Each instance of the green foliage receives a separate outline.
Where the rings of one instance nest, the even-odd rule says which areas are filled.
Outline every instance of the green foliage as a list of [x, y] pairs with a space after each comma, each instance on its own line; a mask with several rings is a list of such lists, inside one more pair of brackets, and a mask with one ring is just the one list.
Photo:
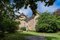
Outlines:
[[57, 16], [57, 20], [56, 20], [58, 28], [59, 28], [59, 32], [60, 30], [60, 16]]
[[[36, 2], [40, 1], [41, 2], [45, 2], [45, 6], [50, 6], [54, 4], [55, 0], [50, 0], [46, 2], [46, 0], [13, 0], [12, 7], [12, 9], [16, 8], [17, 9], [19, 9], [23, 7], [24, 5], [26, 9], [29, 4], [31, 6], [29, 6], [33, 12], [34, 15], [37, 15], [35, 14], [37, 7], [37, 6]], [[7, 10], [10, 11], [11, 11], [11, 8], [8, 8], [10, 7], [6, 5], [10, 5], [10, 0], [0, 0], [0, 9], [2, 10], [3, 9], [7, 11]], [[7, 9], [4, 9], [5, 8]], [[14, 10], [12, 10], [12, 11], [13, 11]]]
[[[46, 6], [53, 5], [53, 2], [54, 4], [55, 0], [50, 0], [52, 1], [49, 0], [47, 3], [46, 0], [44, 0], [42, 1], [42, 0], [14, 0], [14, 2], [11, 6], [10, 1], [11, 0], [0, 0], [0, 34], [1, 38], [4, 37], [5, 32], [14, 32], [16, 30], [17, 24], [14, 20], [13, 20], [15, 15], [14, 14], [14, 8], [19, 9], [25, 5], [25, 7], [26, 9], [29, 4], [31, 6], [29, 6], [33, 12], [34, 15], [37, 15], [35, 14], [36, 12], [37, 6], [36, 2], [39, 1], [44, 2], [43, 1], [47, 4], [46, 5]], [[3, 35], [3, 36], [2, 37], [2, 35]]]
[[26, 31], [26, 27], [21, 27], [20, 30], [25, 31]]
[[24, 36], [25, 36], [25, 34], [18, 32], [14, 33], [10, 34], [11, 33], [5, 34], [6, 36], [1, 40], [26, 40]]
[[18, 25], [19, 23], [14, 20], [9, 18], [9, 16], [4, 13], [2, 13], [0, 17], [1, 17], [0, 20], [1, 18], [0, 23], [0, 37], [3, 38], [4, 37], [6, 32], [8, 33], [12, 33], [16, 32], [17, 28], [18, 30]]
[[38, 17], [38, 21], [36, 27], [36, 31], [43, 32], [57, 32], [59, 28], [60, 24], [59, 26], [60, 22], [57, 21], [59, 21], [56, 16], [46, 12], [44, 13], [43, 13]]

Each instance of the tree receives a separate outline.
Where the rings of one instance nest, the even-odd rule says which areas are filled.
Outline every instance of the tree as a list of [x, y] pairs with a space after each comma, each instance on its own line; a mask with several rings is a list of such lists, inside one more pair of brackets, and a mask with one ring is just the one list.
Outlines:
[[0, 40], [1, 40], [1, 38], [4, 38], [7, 31], [7, 33], [12, 33], [16, 32], [17, 28], [18, 30], [18, 25], [19, 23], [12, 19], [11, 20], [7, 14], [6, 16], [6, 12], [2, 13], [0, 16]]
[[[35, 3], [38, 1], [45, 2], [45, 6], [49, 6], [54, 5], [52, 4], [56, 1], [54, 0], [48, 0], [50, 1], [42, 0], [12, 0], [14, 1], [12, 5], [12, 9], [17, 8], [15, 9], [19, 9], [25, 5], [25, 7], [26, 9], [29, 4], [31, 6], [29, 6], [33, 12], [34, 15], [36, 15], [37, 4]], [[10, 13], [11, 9], [8, 5], [10, 5], [10, 0], [0, 0], [0, 8], [2, 10], [1, 8], [4, 8], [2, 9], [7, 8], [5, 9], [7, 12], [7, 9]]]
[[[37, 5], [35, 2], [40, 1], [43, 2], [44, 1], [46, 3], [45, 6], [50, 6], [50, 5], [53, 5], [54, 2], [55, 2], [55, 0], [49, 0], [47, 3], [46, 0], [12, 0], [15, 1], [12, 4], [10, 4], [10, 0], [0, 0], [0, 18], [1, 20], [0, 20], [0, 31], [1, 31], [1, 34], [4, 34], [5, 33], [5, 27], [8, 27], [8, 25], [10, 25], [11, 26], [11, 22], [14, 22], [13, 24], [14, 25], [15, 22], [13, 21], [15, 15], [14, 15], [14, 8], [16, 8], [17, 10], [20, 9], [21, 7], [25, 6], [26, 9], [28, 5], [31, 5], [29, 6], [33, 12], [33, 15], [37, 15], [35, 14], [36, 13]], [[5, 26], [3, 26], [4, 24]], [[8, 20], [6, 21], [6, 20]], [[10, 21], [12, 21], [10, 22]], [[9, 24], [7, 25], [7, 24]], [[4, 14], [4, 15], [3, 14]], [[6, 17], [5, 17], [6, 16]], [[6, 19], [5, 19], [6, 18]], [[6, 24], [5, 24], [6, 23]]]
[[59, 29], [59, 25], [60, 23], [56, 16], [46, 12], [39, 15], [41, 16], [38, 17], [38, 21], [36, 27], [36, 31], [41, 32], [57, 32]]

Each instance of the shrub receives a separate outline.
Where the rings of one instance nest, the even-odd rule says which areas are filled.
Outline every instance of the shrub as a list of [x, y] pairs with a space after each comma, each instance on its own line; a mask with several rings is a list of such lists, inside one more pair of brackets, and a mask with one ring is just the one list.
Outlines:
[[26, 31], [26, 27], [21, 27], [20, 30], [25, 31]]
[[60, 16], [57, 16], [57, 20], [56, 20], [59, 31], [60, 31]]
[[15, 21], [8, 18], [4, 18], [2, 22], [2, 26], [4, 27], [4, 30], [11, 33], [11, 32], [15, 32], [18, 28], [17, 28], [18, 26], [18, 22]]
[[5, 13], [3, 16], [3, 13], [0, 17], [1, 17], [0, 20], [1, 18], [0, 23], [0, 38], [3, 38], [4, 37], [6, 32], [9, 33], [17, 32], [15, 31], [18, 29], [18, 25], [19, 23], [12, 19], [10, 19]]
[[36, 31], [41, 32], [52, 32], [50, 33], [54, 32], [57, 32], [59, 28], [58, 27], [57, 20], [56, 16], [53, 15], [45, 12], [46, 13], [41, 14], [38, 18], [38, 21], [36, 27]]

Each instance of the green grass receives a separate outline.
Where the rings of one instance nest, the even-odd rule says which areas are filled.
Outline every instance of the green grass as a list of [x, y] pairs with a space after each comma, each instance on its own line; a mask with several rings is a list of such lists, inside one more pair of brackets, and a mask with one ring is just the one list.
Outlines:
[[26, 36], [43, 36], [47, 39], [45, 40], [60, 40], [60, 32], [56, 33], [41, 33], [33, 32], [29, 32], [23, 31], [25, 32], [18, 32], [10, 34], [6, 34], [5, 38], [2, 40], [26, 40], [25, 37]]
[[6, 35], [3, 39], [2, 37], [2, 40], [26, 40], [23, 35], [24, 34], [22, 34], [18, 32], [14, 33], [9, 34], [11, 33], [7, 34]]
[[60, 32], [54, 33], [43, 33], [31, 32], [22, 32], [25, 34], [30, 34], [31, 37], [31, 35], [38, 36], [43, 36], [47, 39], [45, 40], [60, 40]]

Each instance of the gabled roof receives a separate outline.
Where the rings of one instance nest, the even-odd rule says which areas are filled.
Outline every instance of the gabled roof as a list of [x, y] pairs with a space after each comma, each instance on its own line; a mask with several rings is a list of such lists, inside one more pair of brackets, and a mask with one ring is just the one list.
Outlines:
[[27, 19], [27, 16], [25, 14], [21, 13], [20, 16], [25, 16]]
[[55, 14], [60, 16], [60, 9], [57, 9], [57, 11], [55, 11]]

